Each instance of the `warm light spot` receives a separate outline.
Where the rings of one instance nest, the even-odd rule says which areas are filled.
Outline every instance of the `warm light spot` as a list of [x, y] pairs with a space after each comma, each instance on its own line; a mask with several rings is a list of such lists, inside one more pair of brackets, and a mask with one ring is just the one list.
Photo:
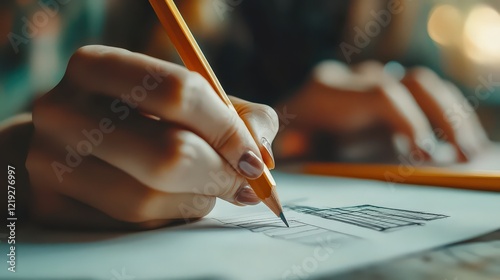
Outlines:
[[439, 5], [432, 10], [430, 14], [427, 28], [429, 36], [437, 43], [443, 45], [450, 45], [457, 41], [461, 33], [462, 16], [460, 11], [456, 7], [452, 5]]
[[498, 63], [500, 60], [500, 15], [496, 10], [489, 6], [481, 5], [473, 9], [467, 18], [464, 33], [464, 40], [465, 52], [470, 58], [479, 63]]

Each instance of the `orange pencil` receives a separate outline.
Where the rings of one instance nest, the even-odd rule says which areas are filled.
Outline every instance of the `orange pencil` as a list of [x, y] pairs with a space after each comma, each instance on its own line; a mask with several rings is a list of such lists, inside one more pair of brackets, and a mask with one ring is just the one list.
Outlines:
[[500, 173], [496, 172], [469, 172], [457, 171], [450, 169], [438, 167], [418, 167], [398, 165], [360, 164], [332, 163], [308, 163], [299, 167], [298, 172], [319, 175], [324, 175], [356, 178], [378, 180], [393, 183], [411, 184], [435, 186], [476, 190], [495, 191], [500, 191]]
[[[185, 65], [189, 70], [198, 72], [208, 81], [225, 104], [234, 110], [234, 108], [212, 69], [205, 57], [175, 4], [173, 0], [149, 0], [150, 3]], [[254, 180], [248, 180], [250, 185], [260, 199], [288, 226], [288, 224], [283, 214], [283, 210], [276, 193], [276, 184], [268, 168], [264, 166], [264, 173], [258, 178]]]

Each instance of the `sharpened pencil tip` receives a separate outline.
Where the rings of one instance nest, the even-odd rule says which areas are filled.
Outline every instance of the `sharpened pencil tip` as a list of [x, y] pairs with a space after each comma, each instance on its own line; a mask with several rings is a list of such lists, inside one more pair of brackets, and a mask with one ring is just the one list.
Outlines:
[[280, 212], [279, 217], [280, 215], [281, 220], [284, 222], [287, 227], [289, 227], [289, 225], [283, 213], [284, 212]]

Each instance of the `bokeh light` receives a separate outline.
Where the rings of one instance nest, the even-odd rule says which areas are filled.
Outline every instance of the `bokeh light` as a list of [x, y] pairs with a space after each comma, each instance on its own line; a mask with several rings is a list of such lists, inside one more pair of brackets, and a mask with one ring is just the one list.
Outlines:
[[433, 39], [432, 40], [441, 45], [448, 46], [453, 44], [457, 42], [460, 38], [462, 27], [463, 20], [462, 15], [459, 9], [452, 5], [444, 4], [446, 5], [440, 5], [434, 8], [430, 13], [427, 27], [429, 36]]
[[465, 52], [468, 57], [478, 63], [491, 64], [500, 62], [500, 14], [492, 7], [485, 5], [479, 5], [472, 10], [466, 20], [464, 31], [464, 42]]

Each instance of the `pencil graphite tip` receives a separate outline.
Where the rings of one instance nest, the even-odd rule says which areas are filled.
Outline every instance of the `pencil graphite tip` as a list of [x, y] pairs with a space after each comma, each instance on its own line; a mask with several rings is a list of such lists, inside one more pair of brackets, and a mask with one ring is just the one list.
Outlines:
[[279, 216], [283, 222], [284, 222], [287, 227], [289, 227], [289, 225], [283, 213], [284, 212], [280, 212]]

